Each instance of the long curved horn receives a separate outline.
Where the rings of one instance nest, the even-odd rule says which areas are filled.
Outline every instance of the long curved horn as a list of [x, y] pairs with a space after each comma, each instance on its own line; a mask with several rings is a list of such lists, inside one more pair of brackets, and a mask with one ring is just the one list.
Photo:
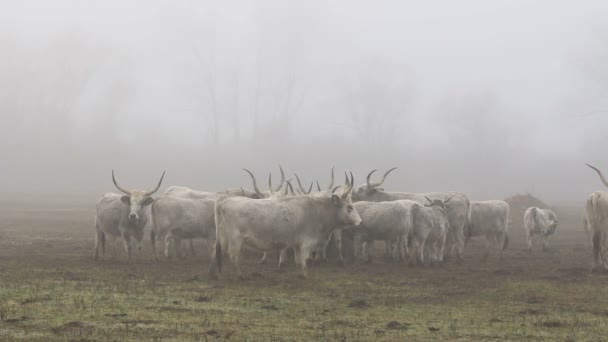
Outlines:
[[429, 197], [425, 196], [424, 197], [430, 202], [428, 203], [433, 203], [433, 202]]
[[272, 185], [272, 175], [273, 174], [269, 173], [268, 182], [268, 188], [271, 193], [273, 192]]
[[375, 187], [371, 184], [370, 180], [373, 173], [377, 171], [377, 169], [375, 169], [371, 171], [368, 175], [366, 179], [366, 181], [368, 188], [370, 188]]
[[334, 194], [337, 189], [341, 187], [339, 186], [335, 186], [337, 187], [334, 187], [331, 193]]
[[327, 188], [328, 190], [332, 189], [332, 188], [334, 185], [334, 166], [332, 166], [331, 173], [331, 181]]
[[319, 191], [321, 191], [321, 188], [319, 183], [317, 179], [316, 183], [318, 192]]
[[398, 168], [396, 167], [394, 167], [385, 172], [382, 178], [379, 182], [373, 183], [373, 186], [376, 187], [382, 186], [386, 179], [387, 175], [391, 173], [394, 170]]
[[159, 182], [154, 190], [149, 191], [144, 194], [144, 196], [150, 196], [155, 193], [160, 189], [164, 176], [166, 171], [163, 171], [163, 174], [162, 174], [160, 179]]
[[308, 190], [308, 192], [306, 192], [307, 195], [311, 193], [312, 191], [313, 186], [313, 182], [312, 181]]
[[257, 194], [263, 198], [264, 196], [258, 187], [255, 177], [252, 172], [246, 169], [242, 169], [245, 171], [249, 174], [252, 180], [254, 190]]
[[270, 190], [274, 192], [279, 192], [283, 186], [285, 181], [285, 177], [284, 170], [283, 170], [281, 165], [279, 165], [279, 167], [281, 175], [281, 179], [280, 183], [275, 190], [271, 189]]
[[597, 168], [589, 164], [586, 164], [587, 166], [591, 168], [597, 172], [603, 184], [607, 187], [608, 187], [608, 182], [604, 177], [601, 171]]
[[114, 172], [114, 170], [112, 170], [112, 179], [115, 186], [118, 190], [128, 195], [131, 195], [131, 191], [123, 188], [118, 185], [115, 179]]
[[287, 196], [288, 194], [288, 190], [290, 191], [292, 196], [295, 196], [295, 193], [290, 181], [292, 180], [286, 180], [285, 183], [286, 183], [284, 195]]
[[349, 182], [347, 178], [348, 183], [348, 187], [347, 188], [344, 192], [342, 196], [342, 198], [345, 198], [350, 194], [354, 187], [354, 177], [351, 171], [350, 173], [350, 180]]
[[446, 204], [451, 200], [452, 200], [453, 197], [449, 197], [448, 199], [444, 201], [444, 204]]
[[298, 185], [299, 188], [302, 193], [307, 194], [305, 189], [302, 185], [302, 184], [298, 175], [294, 173], [294, 175], [296, 178]]

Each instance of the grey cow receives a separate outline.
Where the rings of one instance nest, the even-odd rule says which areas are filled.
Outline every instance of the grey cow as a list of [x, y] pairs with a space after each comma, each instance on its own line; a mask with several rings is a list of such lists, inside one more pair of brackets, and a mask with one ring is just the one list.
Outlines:
[[412, 212], [416, 210], [420, 206], [417, 202], [408, 200], [397, 200], [399, 201], [381, 202], [373, 202], [361, 201], [353, 204], [361, 216], [362, 222], [360, 226], [352, 228], [353, 230], [355, 249], [355, 255], [363, 257], [368, 262], [372, 261], [371, 251], [375, 241], [384, 241], [390, 244], [397, 244], [404, 239], [413, 234], [414, 224]]
[[148, 221], [149, 215], [149, 207], [155, 200], [150, 196], [159, 190], [165, 174], [164, 171], [156, 188], [150, 191], [128, 190], [119, 186], [116, 181], [114, 175], [114, 171], [112, 171], [112, 180], [117, 189], [125, 195], [113, 193], [106, 193], [99, 199], [96, 205], [95, 228], [96, 232], [95, 237], [95, 247], [94, 256], [96, 260], [99, 256], [99, 250], [100, 246], [102, 250], [102, 255], [105, 255], [105, 247], [106, 237], [114, 238], [119, 237], [123, 238], [124, 245], [129, 259], [131, 259], [131, 241], [132, 237], [136, 241], [139, 253], [141, 251], [141, 242], [143, 237], [144, 229]]
[[240, 272], [239, 263], [241, 248], [243, 244], [262, 251], [280, 251], [288, 247], [294, 247], [296, 263], [302, 268], [302, 273], [305, 277], [307, 273], [307, 260], [313, 248], [321, 241], [326, 239], [334, 228], [341, 225], [358, 225], [362, 222], [359, 214], [352, 204], [350, 196], [352, 186], [339, 195], [334, 192], [331, 196], [314, 198], [310, 196], [300, 196], [254, 200], [240, 197], [230, 198], [221, 201], [216, 204], [216, 220], [217, 238], [215, 248], [209, 271], [211, 275], [215, 277], [217, 271], [221, 271], [224, 252], [228, 254], [237, 271]]
[[[427, 261], [431, 263], [442, 263], [444, 258], [444, 251], [446, 240], [450, 227], [446, 209], [447, 205], [451, 202], [452, 197], [445, 200], [425, 198], [429, 202], [423, 207], [413, 207], [412, 211], [414, 228], [412, 233], [407, 240], [408, 252], [410, 256], [410, 263], [415, 263], [426, 264]], [[407, 243], [404, 239], [403, 244]]]
[[509, 243], [508, 228], [510, 209], [509, 205], [505, 201], [499, 200], [491, 200], [487, 201], [471, 201], [471, 219], [465, 233], [467, 243], [471, 238], [480, 237], [485, 237], [486, 251], [484, 255], [485, 260], [488, 256], [492, 246], [500, 247], [500, 255], [502, 259], [502, 251], [508, 247]]
[[359, 187], [353, 194], [353, 201], [371, 201], [376, 202], [402, 200], [412, 200], [424, 205], [429, 197], [435, 199], [440, 199], [444, 201], [451, 197], [451, 201], [447, 204], [446, 211], [450, 226], [447, 238], [449, 253], [457, 255], [459, 259], [463, 259], [464, 244], [465, 240], [464, 234], [464, 230], [470, 218], [470, 202], [468, 198], [464, 193], [456, 192], [407, 193], [401, 192], [387, 192], [382, 187], [388, 174], [397, 168], [390, 168], [383, 176], [379, 182], [373, 182], [369, 179], [376, 170], [371, 171], [368, 175], [366, 184]]
[[[608, 191], [597, 191], [590, 194], [586, 202], [586, 214], [585, 216], [592, 242], [593, 251], [592, 264], [592, 272], [604, 272], [608, 270], [608, 262], [606, 253], [608, 234]], [[604, 177], [601, 171], [595, 167], [587, 164], [591, 168], [595, 170], [599, 176], [603, 184], [608, 188], [608, 182]]]
[[164, 238], [165, 242], [165, 247], [164, 254], [168, 259], [170, 256], [170, 250], [173, 249], [178, 257], [181, 256], [180, 248], [182, 239], [189, 239], [191, 244], [191, 250], [194, 255], [192, 240], [196, 238], [201, 238], [210, 241], [215, 241], [215, 228], [214, 211], [215, 199], [211, 198], [195, 199], [168, 196], [164, 196], [157, 199], [151, 206], [151, 238], [154, 255], [157, 259], [156, 245], [157, 239]]
[[535, 207], [529, 207], [524, 214], [524, 228], [526, 233], [528, 248], [530, 252], [532, 249], [532, 240], [534, 235], [541, 235], [543, 242], [543, 249], [545, 252], [548, 248], [548, 242], [547, 238], [555, 232], [558, 225], [557, 217], [553, 211], [546, 209], [542, 209]]

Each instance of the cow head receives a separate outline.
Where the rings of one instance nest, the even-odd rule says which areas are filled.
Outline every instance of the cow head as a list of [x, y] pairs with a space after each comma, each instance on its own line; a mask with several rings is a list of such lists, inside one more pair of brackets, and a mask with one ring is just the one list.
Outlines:
[[334, 208], [336, 210], [338, 222], [343, 225], [352, 225], [357, 226], [361, 224], [361, 218], [359, 214], [353, 205], [352, 200], [350, 195], [353, 189], [354, 185], [354, 178], [351, 172], [350, 174], [351, 178], [349, 182], [347, 179], [347, 185], [343, 190], [341, 195], [336, 194], [336, 190], [341, 186], [336, 187], [332, 190], [331, 199], [331, 204]]
[[162, 183], [165, 173], [163, 173], [157, 186], [154, 190], [149, 191], [129, 190], [125, 189], [118, 185], [114, 175], [114, 170], [112, 170], [112, 178], [113, 182], [117, 189], [125, 194], [121, 198], [122, 202], [129, 206], [130, 210], [129, 211], [128, 218], [130, 222], [135, 224], [141, 221], [143, 208], [153, 203], [154, 199], [150, 196], [158, 191]]
[[543, 235], [548, 236], [548, 235], [552, 235], [555, 231], [557, 227], [558, 223], [558, 221], [556, 220], [549, 220], [547, 228], [543, 231]]
[[376, 182], [372, 182], [371, 179], [372, 174], [378, 170], [372, 170], [368, 175], [366, 179], [366, 184], [361, 186], [354, 192], [353, 197], [354, 201], [370, 201], [374, 200], [375, 195], [379, 192], [383, 192], [384, 190], [382, 186], [386, 179], [387, 175], [391, 172], [397, 168], [394, 167], [385, 172], [385, 173], [380, 181]]
[[426, 207], [435, 207], [440, 208], [444, 210], [446, 209], [446, 204], [453, 198], [451, 197], [444, 201], [437, 199], [433, 200], [426, 196], [425, 197], [429, 203], [425, 204]]

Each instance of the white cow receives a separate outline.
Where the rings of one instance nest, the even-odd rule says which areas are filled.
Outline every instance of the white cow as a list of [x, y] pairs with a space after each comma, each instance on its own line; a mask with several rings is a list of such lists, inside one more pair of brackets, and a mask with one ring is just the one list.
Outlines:
[[545, 252], [548, 248], [548, 243], [547, 238], [555, 232], [558, 224], [557, 217], [553, 211], [546, 209], [542, 209], [535, 207], [529, 207], [524, 214], [524, 225], [527, 238], [528, 250], [532, 251], [532, 239], [534, 235], [541, 235], [543, 242], [543, 249]]
[[499, 200], [491, 200], [489, 201], [471, 201], [471, 217], [468, 228], [465, 232], [467, 243], [471, 238], [480, 237], [485, 237], [486, 251], [484, 255], [484, 261], [488, 257], [492, 245], [500, 249], [500, 255], [502, 259], [502, 251], [508, 247], [509, 242], [508, 229], [510, 209], [509, 205], [505, 201]]
[[382, 186], [388, 174], [396, 168], [391, 168], [385, 173], [380, 181], [372, 183], [370, 179], [375, 170], [368, 174], [366, 184], [359, 187], [353, 194], [353, 201], [372, 201], [376, 202], [400, 200], [412, 200], [424, 205], [427, 197], [444, 200], [451, 199], [446, 208], [447, 215], [450, 225], [450, 230], [447, 237], [447, 249], [446, 254], [456, 254], [459, 259], [463, 260], [464, 242], [464, 230], [467, 225], [470, 218], [470, 202], [468, 198], [465, 194], [458, 192], [407, 193], [399, 192], [386, 192]]
[[407, 244], [408, 247], [401, 247], [407, 250], [412, 264], [417, 262], [424, 265], [427, 260], [431, 263], [443, 263], [444, 251], [447, 235], [450, 229], [450, 225], [446, 209], [447, 205], [453, 198], [449, 198], [445, 200], [437, 199], [431, 199], [426, 196], [427, 203], [424, 207], [420, 206], [414, 207], [412, 211], [414, 228], [412, 233], [407, 239], [404, 239], [402, 245]]
[[[372, 261], [371, 251], [375, 241], [383, 241], [390, 244], [397, 244], [405, 238], [413, 233], [414, 227], [412, 212], [412, 208], [421, 206], [417, 202], [408, 200], [397, 200], [399, 201], [379, 202], [372, 202], [362, 201], [354, 203], [354, 205], [362, 219], [362, 223], [358, 227], [352, 228], [348, 227], [344, 229], [353, 229], [355, 250], [355, 255], [361, 257], [368, 262]], [[390, 252], [396, 253], [399, 249], [396, 249]], [[392, 256], [396, 258], [397, 254]]]
[[157, 186], [154, 190], [148, 191], [128, 190], [119, 186], [116, 181], [114, 175], [114, 171], [112, 171], [112, 180], [117, 189], [121, 191], [124, 195], [113, 193], [106, 193], [99, 199], [96, 205], [95, 227], [96, 231], [95, 238], [95, 247], [94, 256], [96, 260], [99, 256], [99, 250], [100, 246], [102, 250], [102, 255], [105, 255], [105, 245], [106, 237], [116, 238], [121, 236], [129, 259], [131, 259], [131, 239], [136, 240], [138, 252], [141, 253], [141, 243], [146, 225], [149, 217], [149, 207], [155, 200], [150, 196], [159, 190], [165, 173], [163, 173]]
[[[604, 191], [596, 191], [589, 195], [586, 204], [586, 219], [592, 242], [593, 249], [592, 268], [592, 272], [604, 272], [608, 270], [608, 262], [606, 253], [608, 234], [608, 192]], [[586, 164], [597, 172], [603, 184], [608, 188], [608, 183], [599, 169], [588, 164]]]
[[[157, 258], [156, 245], [156, 240], [164, 237], [165, 241], [165, 255], [168, 259], [172, 248], [176, 256], [181, 257], [180, 247], [182, 239], [189, 239], [191, 243], [193, 239], [199, 238], [211, 241], [215, 241], [214, 199], [194, 199], [169, 196], [164, 196], [157, 199], [151, 206], [151, 236], [153, 251], [156, 259]], [[194, 251], [191, 244], [191, 250], [194, 255]]]
[[239, 264], [241, 246], [245, 244], [262, 251], [280, 251], [290, 247], [294, 247], [296, 263], [301, 266], [303, 276], [307, 274], [307, 260], [312, 250], [321, 240], [326, 239], [331, 232], [336, 226], [347, 225], [358, 225], [361, 221], [359, 214], [352, 204], [350, 194], [352, 186], [344, 191], [342, 195], [333, 194], [327, 197], [300, 196], [254, 200], [241, 197], [228, 198], [216, 203], [216, 220], [217, 238], [215, 248], [209, 271], [214, 277], [218, 269], [221, 273], [223, 253], [227, 252], [238, 273], [240, 273]]

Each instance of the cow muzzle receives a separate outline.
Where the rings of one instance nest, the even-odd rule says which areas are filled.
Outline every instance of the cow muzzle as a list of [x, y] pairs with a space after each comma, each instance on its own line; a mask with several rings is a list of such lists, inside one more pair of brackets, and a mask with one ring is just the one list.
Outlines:
[[138, 215], [135, 213], [130, 213], [128, 216], [129, 221], [134, 223], [139, 221], [139, 215]]

